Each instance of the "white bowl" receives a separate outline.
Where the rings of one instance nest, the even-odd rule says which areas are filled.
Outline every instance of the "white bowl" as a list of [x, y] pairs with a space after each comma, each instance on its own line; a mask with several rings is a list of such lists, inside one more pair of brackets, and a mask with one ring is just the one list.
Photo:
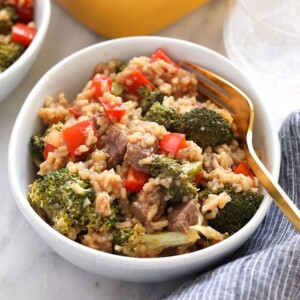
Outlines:
[[46, 33], [48, 28], [50, 17], [51, 6], [50, 5], [50, 0], [36, 0], [35, 2], [34, 21], [37, 27], [37, 33], [34, 39], [30, 45], [23, 54], [19, 57], [17, 61], [6, 70], [0, 74], [0, 102], [10, 94], [18, 85], [29, 71], [39, 52], [45, 38]]
[[173, 279], [177, 277], [197, 272], [220, 261], [239, 248], [251, 235], [257, 228], [266, 214], [272, 200], [266, 195], [258, 211], [248, 224], [235, 234], [227, 239], [217, 244], [199, 251], [178, 256], [159, 258], [134, 258], [115, 255], [97, 251], [70, 240], [56, 231], [39, 217], [27, 201], [28, 186], [35, 178], [29, 147], [29, 140], [31, 135], [41, 131], [42, 125], [37, 115], [39, 109], [43, 104], [45, 98], [50, 95], [54, 96], [63, 91], [69, 99], [75, 96], [90, 78], [95, 65], [99, 62], [105, 62], [114, 58], [125, 60], [134, 56], [149, 55], [160, 47], [164, 49], [176, 60], [190, 60], [218, 73], [234, 83], [247, 93], [253, 101], [255, 109], [255, 122], [254, 137], [256, 148], [261, 151], [263, 161], [273, 176], [278, 179], [280, 163], [280, 149], [277, 135], [271, 125], [267, 111], [263, 107], [262, 102], [253, 85], [248, 80], [243, 73], [226, 58], [204, 47], [188, 42], [169, 38], [153, 37], [133, 37], [113, 40], [101, 43], [84, 49], [63, 60], [45, 74], [32, 90], [25, 102], [16, 120], [10, 142], [8, 159], [10, 183], [17, 203], [20, 209], [32, 226], [45, 242], [68, 261], [84, 269], [107, 277], [129, 281], [157, 281]]

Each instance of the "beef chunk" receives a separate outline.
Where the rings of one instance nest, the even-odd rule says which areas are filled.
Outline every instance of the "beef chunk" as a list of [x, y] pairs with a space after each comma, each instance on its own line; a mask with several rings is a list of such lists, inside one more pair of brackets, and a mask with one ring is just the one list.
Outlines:
[[126, 152], [128, 140], [128, 133], [124, 130], [119, 129], [116, 125], [111, 125], [108, 130], [107, 133], [107, 145], [108, 149], [107, 150], [110, 156], [108, 162], [108, 168], [112, 168], [116, 166], [117, 164], [121, 164], [123, 160], [123, 158]]
[[134, 217], [145, 226], [148, 222], [148, 214], [151, 208], [151, 207], [147, 202], [143, 203], [144, 202], [134, 201], [131, 206], [133, 214]]
[[[165, 207], [165, 203], [164, 196], [158, 185], [152, 189], [148, 191], [141, 190], [137, 195], [136, 201], [132, 203], [132, 211], [135, 218], [140, 221], [143, 225], [147, 225], [148, 221], [158, 221], [160, 217], [164, 214]], [[156, 213], [151, 214], [151, 210], [156, 207]]]
[[158, 142], [155, 138], [155, 142], [151, 145], [145, 145], [145, 144], [142, 140], [130, 141], [127, 146], [127, 150], [124, 159], [128, 164], [138, 171], [142, 172], [149, 173], [150, 166], [146, 164], [142, 165], [139, 164], [139, 161], [153, 154], [157, 153], [159, 148]]
[[158, 209], [155, 215], [151, 217], [148, 220], [148, 215], [151, 211], [153, 208], [155, 204], [151, 204], [146, 202], [134, 201], [136, 202], [133, 202], [131, 207], [132, 207], [133, 216], [140, 222], [145, 226], [147, 226], [147, 223], [153, 221], [158, 221], [159, 219], [162, 215], [164, 211], [165, 206], [165, 202], [161, 201], [158, 205]]
[[189, 202], [182, 204], [181, 204], [173, 209], [168, 216], [169, 225], [168, 226], [168, 230], [173, 231], [181, 232], [183, 233], [187, 233], [188, 229], [189, 226], [194, 225], [197, 223], [199, 212], [199, 204], [194, 200], [190, 200]]

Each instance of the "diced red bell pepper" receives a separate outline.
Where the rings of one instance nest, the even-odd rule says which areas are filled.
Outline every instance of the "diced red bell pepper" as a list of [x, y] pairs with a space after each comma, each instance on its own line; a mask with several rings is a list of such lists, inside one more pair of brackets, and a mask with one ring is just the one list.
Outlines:
[[159, 145], [162, 151], [170, 153], [176, 155], [179, 150], [184, 148], [187, 147], [187, 143], [184, 134], [176, 133], [171, 133], [166, 135], [160, 140]]
[[116, 120], [119, 121], [126, 112], [127, 111], [123, 104], [121, 103], [117, 105], [112, 105], [109, 103], [105, 102], [103, 98], [99, 98], [100, 103], [101, 103], [108, 118], [112, 120]]
[[120, 105], [112, 108], [104, 106], [104, 109], [107, 116], [111, 119], [116, 119], [118, 122], [126, 112], [126, 108], [122, 105]]
[[176, 62], [172, 60], [165, 51], [160, 48], [156, 50], [153, 54], [151, 58], [151, 62], [155, 61], [159, 59], [160, 59], [172, 65], [177, 68], [179, 68], [179, 67]]
[[21, 23], [18, 23], [13, 26], [12, 27], [12, 31], [11, 38], [13, 42], [21, 43], [22, 44], [26, 46], [29, 46], [33, 40], [36, 34], [36, 29], [34, 28], [29, 27], [25, 24]]
[[236, 174], [242, 174], [246, 176], [251, 177], [253, 180], [254, 175], [253, 173], [246, 163], [242, 162], [240, 162], [233, 171]]
[[33, 7], [23, 6], [19, 7], [16, 7], [17, 13], [19, 17], [19, 21], [23, 23], [28, 23], [32, 21], [33, 21], [34, 12]]
[[18, 5], [21, 4], [22, 4], [23, 7], [32, 7], [34, 3], [33, 4], [34, 0], [23, 0], [25, 1], [21, 0], [16, 0]]
[[103, 96], [104, 92], [111, 92], [112, 90], [112, 79], [108, 76], [105, 74], [96, 74], [92, 80], [92, 86], [94, 89], [94, 98], [98, 99], [98, 98]]
[[81, 111], [79, 107], [77, 106], [71, 106], [73, 107], [69, 107], [68, 110], [75, 118], [77, 118], [81, 116]]
[[125, 187], [128, 191], [135, 192], [139, 192], [148, 181], [150, 177], [149, 175], [143, 172], [140, 172], [131, 167], [130, 167], [128, 172], [127, 177], [125, 181]]
[[204, 176], [203, 172], [201, 172], [195, 176], [195, 180], [194, 181], [196, 186], [199, 185], [199, 184], [203, 178]]
[[54, 152], [55, 148], [56, 149], [58, 148], [46, 142], [44, 147], [43, 156], [45, 160], [47, 159], [48, 155], [50, 152]]
[[2, 3], [15, 6], [22, 7], [32, 7], [33, 5], [33, 0], [0, 0], [0, 3]]
[[136, 95], [137, 95], [137, 89], [141, 86], [149, 86], [153, 91], [155, 88], [155, 87], [144, 75], [140, 70], [136, 69], [129, 74], [128, 79], [132, 80], [132, 84], [128, 86], [126, 86], [129, 91]]
[[92, 119], [90, 119], [83, 121], [70, 126], [62, 131], [62, 133], [63, 137], [68, 149], [69, 153], [71, 157], [74, 157], [78, 155], [81, 155], [83, 153], [77, 154], [76, 151], [80, 146], [85, 144], [87, 136], [86, 130], [91, 125], [95, 136], [97, 135], [97, 132], [93, 122]]
[[21, 7], [32, 7], [33, 5], [33, 0], [4, 0], [5, 3], [16, 6]]

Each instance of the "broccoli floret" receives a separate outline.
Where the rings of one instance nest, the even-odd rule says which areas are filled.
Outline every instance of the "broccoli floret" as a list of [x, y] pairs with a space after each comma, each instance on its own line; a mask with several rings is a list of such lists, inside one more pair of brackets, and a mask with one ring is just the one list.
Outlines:
[[[219, 191], [216, 193], [215, 193], [209, 189], [207, 188], [206, 188], [202, 190], [198, 193], [198, 199], [202, 200], [203, 201], [208, 198], [209, 195], [212, 194], [218, 194], [222, 192], [220, 191]], [[227, 190], [226, 191], [227, 193]]]
[[31, 152], [35, 161], [36, 159], [38, 162], [42, 162], [44, 159], [43, 155], [44, 149], [45, 138], [45, 134], [43, 134], [39, 133], [39, 134], [34, 135], [30, 138], [30, 142]]
[[107, 231], [113, 231], [115, 228], [117, 223], [121, 222], [122, 220], [122, 218], [118, 201], [116, 200], [111, 204], [110, 208], [111, 208], [111, 215], [103, 218], [102, 217], [100, 222], [102, 226], [102, 230], [103, 229]]
[[[218, 231], [222, 233], [228, 233], [230, 236], [239, 230], [248, 223], [255, 213], [259, 207], [264, 196], [256, 192], [249, 191], [234, 192], [232, 188], [225, 187], [225, 189], [220, 190], [215, 194], [218, 194], [225, 191], [231, 197], [231, 201], [226, 204], [224, 208], [220, 209], [215, 219], [208, 220], [208, 225], [212, 227]], [[207, 198], [209, 194], [213, 194], [213, 192], [208, 193], [206, 189], [199, 194], [199, 199], [204, 199], [205, 195]]]
[[155, 122], [161, 125], [165, 126], [165, 128], [169, 131], [173, 131], [176, 118], [176, 113], [174, 109], [165, 107], [161, 104], [159, 102], [155, 102], [150, 108], [147, 112], [143, 119], [147, 121]]
[[26, 48], [26, 47], [20, 44], [12, 42], [11, 42], [7, 44], [1, 44], [0, 42], [0, 72], [2, 72], [4, 71], [18, 59], [22, 54]]
[[230, 127], [230, 123], [219, 114], [212, 110], [205, 108], [195, 108], [189, 112], [182, 114], [178, 115], [176, 126], [177, 132], [184, 133], [188, 139], [193, 141], [203, 148], [205, 148], [209, 146], [212, 147], [222, 143], [227, 143], [231, 141], [233, 137], [233, 133]]
[[95, 211], [94, 202], [95, 197], [94, 192], [90, 184], [80, 178], [77, 174], [73, 174], [65, 168], [62, 168], [34, 181], [29, 187], [28, 199], [30, 203], [36, 211], [42, 210], [45, 211], [48, 218], [49, 223], [58, 231], [72, 239], [76, 239], [78, 234], [82, 231], [98, 231], [102, 226], [102, 220]]
[[132, 227], [125, 227], [127, 228], [116, 229], [113, 233], [113, 244], [121, 246], [126, 244], [129, 239], [133, 234], [133, 230], [134, 231]]
[[11, 30], [12, 25], [17, 22], [18, 18], [18, 15], [16, 11], [15, 7], [8, 5], [0, 4], [0, 11], [8, 17], [5, 17], [0, 20], [0, 34], [8, 34]]
[[189, 163], [182, 165], [177, 161], [173, 159], [165, 157], [161, 155], [155, 155], [152, 160], [150, 167], [150, 173], [152, 177], [159, 177], [162, 179], [170, 179], [170, 186], [167, 188], [162, 186], [163, 191], [168, 197], [174, 203], [183, 201], [185, 197], [195, 196], [197, 193], [197, 189], [193, 182], [195, 176], [201, 172], [202, 168], [202, 164], [200, 161]]
[[140, 86], [137, 90], [140, 100], [139, 106], [141, 107], [142, 111], [142, 115], [144, 116], [150, 108], [155, 102], [157, 102], [161, 104], [163, 101], [165, 95], [166, 97], [166, 94], [162, 92], [158, 89], [153, 90], [148, 86]]
[[83, 180], [76, 174], [72, 173], [64, 168], [46, 175], [42, 178], [37, 179], [34, 183], [29, 186], [28, 200], [36, 211], [45, 213], [49, 222], [56, 230], [72, 239], [76, 239], [79, 233], [83, 233], [102, 230], [110, 232], [116, 229], [116, 224], [122, 220], [121, 214], [118, 201], [116, 199], [111, 205], [111, 215], [106, 217], [100, 218], [96, 212], [94, 203], [95, 197], [94, 191], [89, 183]]
[[52, 129], [54, 129], [58, 131], [61, 131], [64, 125], [61, 122], [54, 124], [50, 127], [43, 133], [39, 133], [30, 137], [30, 148], [34, 163], [35, 163], [38, 167], [43, 160], [44, 162], [44, 154], [45, 144], [45, 140], [47, 136]]
[[128, 229], [125, 232], [123, 231], [119, 234], [115, 249], [116, 253], [124, 254], [129, 256], [140, 257], [155, 257], [159, 255], [162, 251], [168, 248], [173, 247], [184, 245], [192, 245], [200, 238], [195, 230], [189, 230], [187, 234], [176, 232], [164, 232], [152, 234], [147, 234], [144, 228], [141, 224], [137, 224], [134, 228]]

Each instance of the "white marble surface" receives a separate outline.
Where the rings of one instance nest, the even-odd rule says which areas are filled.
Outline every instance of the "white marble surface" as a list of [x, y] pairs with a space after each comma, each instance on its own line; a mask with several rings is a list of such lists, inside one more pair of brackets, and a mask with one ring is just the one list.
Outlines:
[[[179, 286], [185, 279], [170, 282], [158, 283], [130, 283], [107, 279], [97, 275], [86, 272], [70, 264], [55, 253], [36, 235], [20, 212], [15, 203], [10, 189], [7, 172], [7, 152], [10, 134], [17, 114], [31, 88], [47, 70], [60, 60], [71, 53], [89, 45], [105, 40], [87, 29], [67, 14], [54, 3], [52, 3], [52, 12], [51, 23], [47, 38], [38, 59], [27, 77], [13, 93], [4, 101], [0, 105], [0, 242], [0, 299], [47, 299], [155, 299]], [[226, 0], [215, 0], [161, 31], [157, 35], [174, 37], [184, 39], [204, 45], [224, 54], [224, 49], [222, 39], [222, 27], [226, 9]]]

